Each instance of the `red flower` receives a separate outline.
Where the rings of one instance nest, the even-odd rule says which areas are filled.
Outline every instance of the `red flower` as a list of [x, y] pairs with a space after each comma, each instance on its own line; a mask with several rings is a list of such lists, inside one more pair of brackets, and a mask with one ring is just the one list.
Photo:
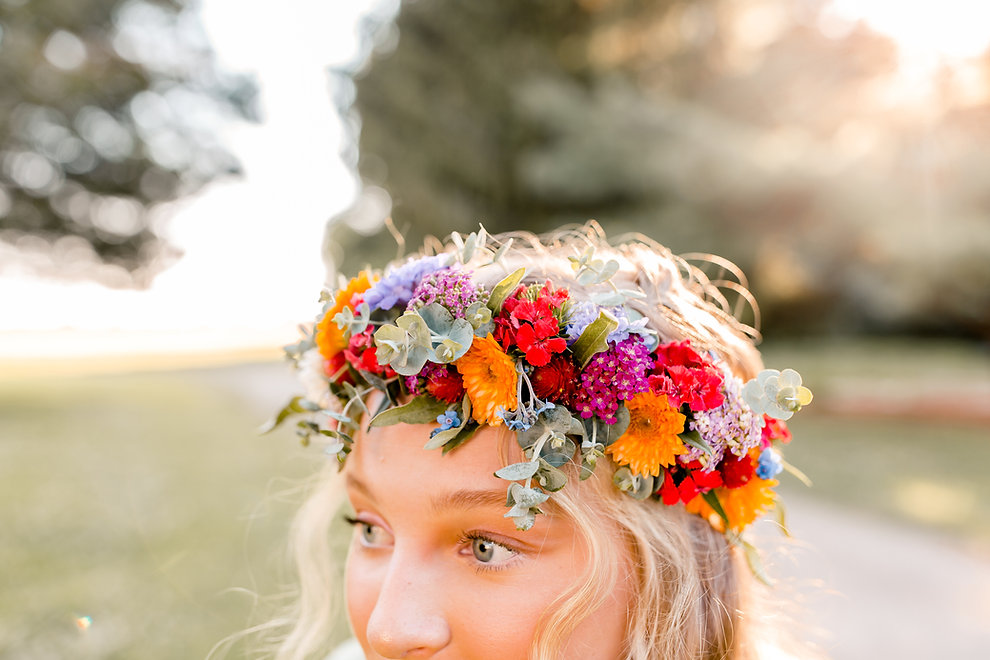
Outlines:
[[765, 449], [771, 445], [773, 441], [779, 441], [785, 444], [790, 443], [792, 436], [784, 421], [772, 418], [764, 413], [764, 425], [762, 431], [761, 448]]
[[565, 339], [560, 337], [550, 337], [543, 335], [533, 325], [524, 324], [519, 329], [516, 335], [517, 347], [524, 352], [526, 360], [533, 366], [544, 366], [548, 364], [553, 353], [562, 353], [567, 347]]
[[673, 342], [659, 346], [656, 352], [657, 356], [656, 365], [659, 370], [669, 365], [678, 365], [690, 367], [698, 367], [711, 364], [703, 359], [695, 350], [691, 348], [689, 340], [684, 340], [680, 342]]
[[514, 344], [524, 353], [527, 362], [535, 366], [546, 366], [553, 354], [563, 352], [566, 348], [566, 340], [557, 336], [560, 331], [560, 324], [554, 313], [554, 308], [560, 306], [567, 298], [567, 291], [554, 291], [547, 282], [534, 299], [529, 299], [531, 288], [523, 285], [504, 303], [499, 318], [495, 319], [494, 337], [505, 352]]
[[732, 454], [727, 454], [719, 467], [725, 486], [729, 488], [736, 488], [745, 484], [751, 480], [755, 474], [756, 462], [748, 454], [742, 457], [738, 457]]
[[427, 391], [436, 398], [451, 404], [461, 402], [465, 391], [461, 374], [454, 369], [448, 368], [441, 370], [437, 370], [427, 377], [427, 381], [425, 386]]
[[670, 506], [675, 504], [680, 500], [680, 495], [672, 474], [668, 469], [663, 469], [662, 473], [663, 477], [663, 481], [659, 493], [664, 504]]
[[719, 407], [724, 403], [724, 394], [722, 390], [724, 377], [720, 370], [710, 361], [704, 358], [691, 348], [688, 340], [661, 345], [657, 348], [655, 366], [657, 372], [649, 377], [650, 384], [655, 392], [666, 394], [672, 405], [678, 407], [686, 403], [692, 411], [699, 412]]
[[686, 402], [692, 411], [699, 412], [719, 407], [724, 403], [724, 393], [722, 392], [723, 376], [717, 369], [704, 367], [694, 368], [677, 365], [668, 365], [664, 374], [650, 377], [650, 384], [657, 392], [667, 394], [672, 404], [677, 407]]
[[569, 402], [574, 392], [576, 377], [576, 369], [570, 360], [560, 355], [554, 355], [546, 366], [536, 367], [530, 377], [536, 397], [564, 403]]
[[698, 495], [723, 485], [722, 475], [716, 470], [709, 472], [704, 471], [699, 461], [692, 462], [671, 467], [664, 470], [664, 482], [659, 491], [662, 501], [668, 505], [673, 505], [679, 501], [687, 503]]
[[376, 354], [377, 350], [372, 335], [374, 328], [369, 327], [364, 332], [352, 335], [349, 340], [347, 348], [342, 352], [348, 363], [357, 370], [384, 375], [387, 379], [396, 375], [393, 369], [387, 365], [379, 365]]

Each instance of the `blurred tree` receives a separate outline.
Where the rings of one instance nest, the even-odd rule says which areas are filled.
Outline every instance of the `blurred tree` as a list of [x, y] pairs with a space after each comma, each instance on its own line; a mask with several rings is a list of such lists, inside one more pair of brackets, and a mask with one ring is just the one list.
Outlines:
[[152, 211], [159, 204], [190, 194], [218, 176], [238, 173], [238, 162], [217, 140], [218, 121], [225, 115], [254, 119], [255, 86], [250, 79], [219, 72], [198, 19], [184, 0], [0, 0], [0, 183], [0, 247], [33, 254], [32, 267], [61, 276], [90, 276], [115, 285], [146, 285], [163, 263], [166, 250]]
[[[922, 113], [893, 94], [900, 82], [896, 45], [860, 25], [829, 23], [824, 0], [655, 0], [567, 0], [466, 3], [453, 0], [407, 0], [395, 21], [399, 38], [386, 34], [378, 53], [355, 78], [354, 159], [365, 189], [353, 207], [330, 225], [330, 259], [348, 270], [391, 253], [390, 240], [367, 241], [362, 235], [379, 231], [389, 213], [412, 247], [425, 235], [474, 230], [480, 221], [491, 231], [523, 228], [537, 230], [596, 217], [612, 235], [635, 229], [660, 240], [676, 251], [710, 251], [730, 257], [749, 273], [771, 327], [807, 331], [873, 329], [990, 335], [990, 223], [985, 222], [988, 200], [974, 173], [985, 170], [990, 137], [975, 117], [989, 108], [986, 96], [957, 119], [945, 93], [939, 114]], [[944, 276], [931, 278], [936, 263]]]

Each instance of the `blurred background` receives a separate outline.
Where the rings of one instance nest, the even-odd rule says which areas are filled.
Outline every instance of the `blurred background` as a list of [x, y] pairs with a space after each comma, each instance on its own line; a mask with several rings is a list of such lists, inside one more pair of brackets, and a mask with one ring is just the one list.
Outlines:
[[[816, 484], [782, 483], [795, 540], [769, 556], [806, 629], [835, 658], [974, 656], [990, 642], [990, 513], [979, 504], [990, 499], [990, 31], [990, 6], [959, 0], [575, 0], [472, 2], [449, 0], [286, 1], [277, 5], [250, 0], [0, 0], [0, 567], [0, 658], [197, 658], [231, 635], [265, 619], [288, 582], [282, 547], [301, 482], [322, 461], [284, 432], [258, 438], [254, 430], [297, 389], [277, 347], [296, 341], [296, 323], [313, 319], [322, 282], [397, 254], [389, 222], [415, 247], [425, 236], [475, 230], [545, 229], [595, 218], [610, 235], [641, 231], [679, 252], [713, 252], [741, 265], [760, 304], [766, 363], [799, 368], [817, 397], [792, 427], [797, 439], [787, 454]], [[234, 641], [227, 656], [243, 657], [247, 647]]]

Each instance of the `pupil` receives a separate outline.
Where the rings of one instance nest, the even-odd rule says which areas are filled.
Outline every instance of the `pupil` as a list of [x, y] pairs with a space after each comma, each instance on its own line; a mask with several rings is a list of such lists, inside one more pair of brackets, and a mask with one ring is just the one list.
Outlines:
[[473, 552], [477, 560], [487, 563], [491, 561], [493, 557], [494, 549], [492, 544], [482, 539], [475, 539], [473, 542]]
[[371, 525], [365, 524], [362, 528], [362, 533], [366, 541], [370, 542], [374, 540], [374, 531]]

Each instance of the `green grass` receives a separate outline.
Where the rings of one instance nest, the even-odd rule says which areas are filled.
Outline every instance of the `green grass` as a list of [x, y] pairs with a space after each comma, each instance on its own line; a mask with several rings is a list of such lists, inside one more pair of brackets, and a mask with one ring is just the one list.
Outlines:
[[[791, 491], [887, 516], [951, 535], [990, 551], [990, 481], [985, 474], [990, 463], [990, 425], [986, 422], [990, 408], [990, 355], [985, 347], [963, 343], [896, 340], [849, 341], [782, 343], [763, 346], [766, 363], [772, 367], [794, 366], [818, 395], [815, 402], [789, 422], [796, 440], [785, 450], [787, 460], [805, 472], [815, 484], [810, 491], [785, 474], [782, 479], [782, 491]], [[910, 417], [870, 416], [862, 414], [846, 415], [836, 401], [858, 396], [884, 401], [913, 400], [925, 405], [924, 411]]]
[[[3, 587], [0, 591], [0, 658], [204, 658], [214, 643], [245, 628], [258, 615], [250, 590], [267, 596], [280, 593], [281, 553], [294, 502], [276, 496], [314, 468], [300, 453], [290, 432], [258, 438], [254, 429], [270, 411], [256, 411], [229, 392], [205, 385], [189, 374], [154, 374], [139, 376], [110, 376], [0, 384], [0, 516]], [[80, 617], [91, 617], [92, 626], [83, 632], [76, 623]]]

